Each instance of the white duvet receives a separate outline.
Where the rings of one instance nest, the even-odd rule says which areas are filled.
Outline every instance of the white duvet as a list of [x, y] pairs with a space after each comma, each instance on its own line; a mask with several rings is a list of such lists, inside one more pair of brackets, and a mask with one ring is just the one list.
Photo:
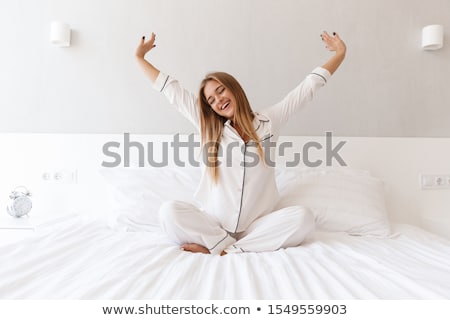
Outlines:
[[90, 221], [77, 216], [41, 230], [33, 236], [16, 243], [0, 245], [0, 298], [5, 299], [442, 299], [450, 299], [450, 242], [413, 226], [405, 225], [394, 225], [396, 236], [386, 239], [320, 232], [315, 233], [302, 246], [268, 253], [231, 254], [223, 257], [184, 252], [167, 240], [158, 229], [150, 232], [123, 232], [111, 230], [99, 221]]

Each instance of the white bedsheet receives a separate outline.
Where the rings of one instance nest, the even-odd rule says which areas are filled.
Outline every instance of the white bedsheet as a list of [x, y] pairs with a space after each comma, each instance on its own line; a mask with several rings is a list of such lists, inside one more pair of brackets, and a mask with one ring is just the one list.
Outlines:
[[40, 230], [33, 236], [16, 243], [0, 245], [0, 298], [5, 299], [442, 299], [450, 299], [450, 242], [413, 226], [405, 225], [395, 225], [397, 236], [390, 239], [380, 239], [350, 236], [337, 233], [315, 233], [303, 246], [267, 253], [232, 254], [222, 257], [184, 252], [169, 242], [159, 230], [152, 232], [121, 232], [110, 230], [99, 221], [89, 221], [79, 216]]

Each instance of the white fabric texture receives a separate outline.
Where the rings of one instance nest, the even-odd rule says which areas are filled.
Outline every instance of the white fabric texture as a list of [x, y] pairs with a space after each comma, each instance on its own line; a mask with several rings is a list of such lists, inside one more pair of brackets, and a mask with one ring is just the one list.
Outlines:
[[394, 225], [394, 231], [399, 235], [392, 238], [355, 237], [342, 233], [315, 232], [301, 246], [272, 252], [236, 254], [229, 254], [225, 256], [198, 254], [183, 251], [167, 240], [162, 232], [120, 232], [112, 230], [97, 222], [74, 219], [40, 230], [32, 237], [19, 242], [0, 246], [0, 299], [307, 299], [450, 299], [450, 241], [409, 225]]
[[110, 227], [127, 231], [150, 231], [159, 225], [158, 210], [163, 203], [170, 200], [177, 200], [191, 202], [195, 203], [193, 196], [200, 180], [200, 168], [109, 168], [101, 170], [101, 174], [106, 182], [110, 196], [112, 211], [109, 216], [109, 223]]
[[163, 204], [160, 209], [159, 214], [162, 228], [170, 238], [178, 245], [189, 243], [193, 243], [201, 245], [207, 248], [213, 254], [221, 254], [223, 250], [236, 241], [222, 228], [217, 220], [213, 216], [206, 213], [195, 206], [187, 202], [177, 201], [170, 201]]
[[[275, 206], [275, 210], [291, 206], [304, 206], [310, 208], [315, 216], [316, 227], [320, 230], [345, 232], [356, 235], [388, 236], [390, 232], [388, 216], [385, 206], [383, 184], [381, 180], [371, 176], [368, 171], [349, 168], [323, 169], [307, 168], [303, 169], [276, 169], [276, 180], [280, 193], [280, 202]], [[112, 169], [102, 169], [102, 174], [110, 187], [113, 204], [110, 224], [113, 228], [129, 231], [150, 231], [159, 225], [158, 210], [165, 201], [184, 201], [199, 206], [194, 197], [194, 193], [200, 178], [200, 168], [114, 168]]]
[[371, 176], [368, 171], [341, 168], [337, 169], [313, 169], [309, 168], [301, 170], [290, 170], [278, 171], [277, 179], [279, 183], [280, 192], [282, 195], [277, 207], [281, 208], [294, 205], [302, 205], [310, 208], [315, 216], [316, 226], [319, 230], [347, 232], [352, 235], [390, 236], [390, 225], [385, 204], [384, 184], [381, 180]]
[[308, 208], [297, 206], [286, 207], [257, 219], [243, 232], [236, 234], [230, 234], [223, 229], [219, 222], [213, 216], [206, 213], [190, 203], [179, 201], [171, 201], [163, 204], [159, 213], [162, 228], [170, 238], [175, 240], [176, 244], [194, 243], [204, 246], [213, 254], [220, 254], [224, 251], [228, 253], [256, 252], [273, 251], [283, 248], [298, 246], [314, 228], [314, 217]]

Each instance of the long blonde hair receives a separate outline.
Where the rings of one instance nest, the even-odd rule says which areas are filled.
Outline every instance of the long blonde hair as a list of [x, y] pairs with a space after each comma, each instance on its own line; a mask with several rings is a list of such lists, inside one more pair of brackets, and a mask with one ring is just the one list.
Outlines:
[[224, 125], [227, 119], [221, 116], [214, 111], [208, 102], [204, 92], [204, 88], [209, 81], [214, 80], [220, 83], [233, 93], [236, 102], [236, 106], [232, 122], [240, 127], [242, 133], [256, 144], [260, 160], [264, 161], [263, 152], [259, 138], [253, 125], [254, 114], [250, 106], [250, 104], [244, 91], [238, 81], [232, 76], [224, 72], [214, 72], [206, 75], [200, 84], [199, 93], [200, 122], [201, 132], [202, 150], [212, 157], [212, 161], [208, 161], [208, 169], [209, 173], [212, 177], [214, 182], [217, 183], [219, 175], [217, 160], [220, 142]]

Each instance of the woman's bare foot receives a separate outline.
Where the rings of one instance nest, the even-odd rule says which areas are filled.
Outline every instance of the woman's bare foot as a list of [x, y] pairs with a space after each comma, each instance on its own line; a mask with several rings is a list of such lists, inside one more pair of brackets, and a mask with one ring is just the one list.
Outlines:
[[193, 243], [189, 243], [187, 244], [183, 244], [181, 247], [182, 250], [189, 251], [195, 253], [199, 253], [210, 254], [210, 251], [205, 247], [198, 244]]

